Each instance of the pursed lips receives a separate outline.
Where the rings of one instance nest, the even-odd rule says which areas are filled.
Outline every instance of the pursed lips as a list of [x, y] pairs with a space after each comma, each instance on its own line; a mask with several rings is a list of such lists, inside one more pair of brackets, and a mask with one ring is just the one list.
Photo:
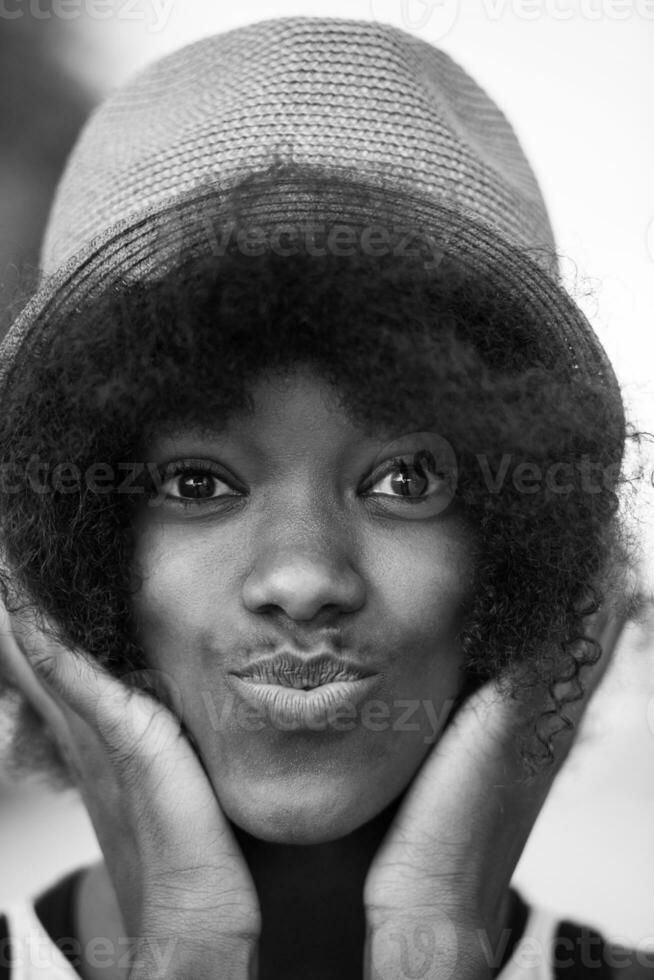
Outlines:
[[290, 650], [283, 650], [276, 654], [258, 659], [242, 670], [230, 672], [230, 683], [242, 699], [265, 711], [271, 726], [284, 731], [307, 730], [321, 732], [334, 727], [334, 719], [340, 710], [355, 711], [357, 706], [381, 680], [381, 675], [371, 672], [342, 656], [324, 652], [301, 656]]
[[233, 671], [238, 677], [262, 684], [273, 684], [296, 689], [312, 689], [329, 683], [355, 681], [370, 676], [373, 672], [358, 665], [340, 654], [322, 651], [318, 653], [301, 655], [289, 650], [283, 650], [278, 653], [258, 659], [241, 670]]

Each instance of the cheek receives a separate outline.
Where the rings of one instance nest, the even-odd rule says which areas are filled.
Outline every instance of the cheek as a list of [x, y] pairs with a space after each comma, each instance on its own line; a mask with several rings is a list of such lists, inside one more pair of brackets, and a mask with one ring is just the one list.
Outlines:
[[201, 647], [201, 639], [206, 628], [207, 613], [221, 600], [220, 590], [221, 576], [217, 575], [216, 562], [194, 537], [173, 533], [164, 526], [144, 530], [140, 535], [134, 561], [139, 586], [134, 599], [133, 608], [140, 641], [151, 663], [164, 667], [183, 662], [188, 664]]
[[250, 724], [230, 703], [215, 650], [230, 636], [234, 642], [253, 625], [242, 606], [238, 583], [246, 573], [247, 549], [227, 541], [228, 561], [216, 562], [216, 543], [211, 537], [161, 525], [145, 529], [139, 538], [134, 567], [143, 582], [135, 598], [135, 613], [147, 659], [154, 668], [164, 671], [226, 814], [245, 830], [264, 839], [311, 843], [345, 834], [376, 814], [405, 788], [447, 720], [446, 708], [458, 694], [462, 683], [457, 635], [470, 597], [473, 569], [471, 538], [453, 521], [441, 521], [430, 529], [392, 529], [392, 535], [376, 533], [363, 545], [357, 562], [366, 582], [366, 604], [351, 618], [355, 637], [382, 668], [383, 682], [366, 714], [353, 725], [326, 737], [298, 735]]
[[378, 636], [385, 651], [388, 673], [384, 694], [394, 723], [388, 727], [379, 744], [403, 773], [410, 772], [422, 757], [428, 745], [434, 744], [465, 683], [459, 634], [467, 616], [474, 593], [475, 563], [475, 542], [471, 531], [453, 517], [396, 537], [392, 542], [375, 542], [375, 563], [371, 567], [371, 581], [379, 619]]
[[403, 639], [397, 650], [452, 651], [458, 648], [457, 635], [464, 621], [472, 599], [474, 578], [474, 549], [471, 533], [458, 521], [452, 520], [438, 525], [433, 534], [421, 533], [393, 543], [393, 547], [382, 550], [376, 564], [376, 580], [384, 613], [396, 636]]

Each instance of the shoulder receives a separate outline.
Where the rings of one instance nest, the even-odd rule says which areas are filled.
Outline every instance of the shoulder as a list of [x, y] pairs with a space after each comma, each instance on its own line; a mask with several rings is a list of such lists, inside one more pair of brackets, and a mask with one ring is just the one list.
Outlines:
[[556, 932], [553, 949], [556, 980], [574, 980], [593, 977], [597, 980], [654, 980], [654, 947], [647, 948], [628, 947], [611, 940], [593, 928], [569, 921], [560, 922]]
[[[0, 911], [0, 980], [68, 980], [79, 980], [71, 947], [73, 933], [66, 927], [71, 895], [82, 868], [62, 878], [35, 899], [25, 899], [11, 903]], [[55, 943], [53, 936], [63, 937]]]
[[[609, 940], [596, 929], [568, 919], [562, 920], [546, 910], [529, 906], [516, 894], [516, 918], [514, 922], [519, 929], [520, 938], [512, 943], [510, 931], [502, 937], [496, 949], [488, 949], [489, 961], [495, 968], [496, 980], [654, 980], [654, 949], [627, 947]], [[53, 940], [37, 914], [37, 906], [44, 915], [44, 898], [59, 897], [72, 886], [75, 878], [67, 877], [34, 902], [16, 903], [0, 914], [0, 980], [33, 980], [46, 977], [50, 980], [80, 980], [70, 960]]]
[[10, 957], [11, 953], [9, 935], [9, 928], [7, 915], [0, 913], [0, 980], [8, 980], [9, 976], [9, 971], [11, 963]]
[[654, 980], [654, 949], [626, 947], [612, 941], [596, 928], [570, 919], [563, 919], [543, 909], [524, 905], [527, 911], [525, 926], [520, 939], [515, 945], [507, 962], [498, 975], [497, 980]]
[[80, 980], [80, 976], [42, 927], [34, 912], [34, 907], [28, 903], [16, 904], [8, 907], [0, 917], [0, 980]]

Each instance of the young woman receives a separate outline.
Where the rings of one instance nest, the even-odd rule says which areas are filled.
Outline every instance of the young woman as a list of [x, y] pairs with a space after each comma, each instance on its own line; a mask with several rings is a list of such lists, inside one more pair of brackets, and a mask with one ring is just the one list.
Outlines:
[[105, 860], [80, 870], [31, 904], [6, 910], [5, 966], [10, 976], [161, 977], [518, 978], [612, 974], [615, 959], [597, 934], [528, 908], [509, 885], [513, 871], [590, 694], [603, 673], [635, 596], [628, 586], [629, 546], [618, 512], [626, 427], [617, 380], [593, 331], [558, 283], [549, 222], [535, 180], [507, 121], [478, 87], [442, 53], [391, 26], [333, 19], [293, 18], [259, 23], [193, 45], [151, 67], [96, 111], [75, 149], [57, 194], [43, 250], [44, 280], [4, 342], [2, 369], [4, 668], [8, 688], [24, 695], [20, 749], [50, 740], [53, 764], [80, 789], [96, 829]]

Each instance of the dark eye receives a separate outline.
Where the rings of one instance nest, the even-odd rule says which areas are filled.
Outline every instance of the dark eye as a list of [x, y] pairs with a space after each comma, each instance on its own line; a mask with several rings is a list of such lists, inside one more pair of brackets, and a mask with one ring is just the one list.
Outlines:
[[234, 490], [226, 481], [210, 469], [191, 465], [175, 467], [172, 472], [169, 468], [164, 475], [161, 491], [165, 498], [182, 502], [208, 500], [234, 495]]
[[171, 481], [173, 486], [170, 491], [171, 495], [186, 498], [211, 498], [219, 494], [219, 483], [213, 475], [204, 473], [193, 473], [178, 476]]
[[383, 471], [371, 485], [369, 491], [379, 495], [417, 499], [423, 499], [439, 493], [448, 486], [446, 474], [438, 472], [433, 456], [427, 451], [420, 452], [403, 458], [395, 458], [388, 463]]

